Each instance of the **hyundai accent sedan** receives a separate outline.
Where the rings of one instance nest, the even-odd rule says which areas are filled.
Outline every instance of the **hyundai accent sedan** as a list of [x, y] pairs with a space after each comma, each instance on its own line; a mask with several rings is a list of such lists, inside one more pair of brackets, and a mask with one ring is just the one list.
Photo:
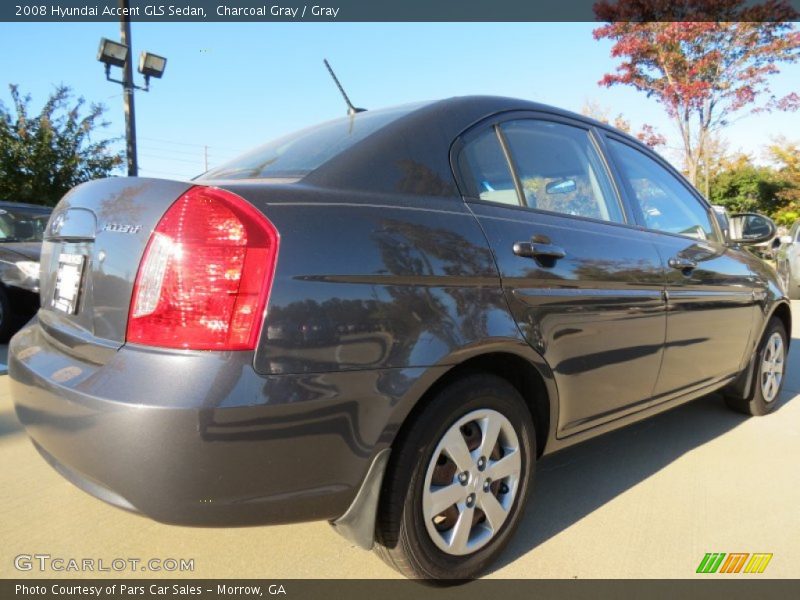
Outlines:
[[41, 263], [41, 308], [37, 317], [12, 339], [9, 356], [16, 412], [43, 458], [75, 485], [108, 502], [171, 524], [229, 526], [323, 520], [360, 547], [372, 548], [407, 577], [469, 579], [484, 572], [511, 538], [534, 486], [532, 476], [538, 458], [720, 389], [732, 409], [763, 416], [778, 404], [791, 328], [790, 305], [773, 270], [741, 247], [775, 231], [772, 222], [754, 215], [730, 216], [739, 240], [723, 233], [710, 206], [669, 164], [630, 136], [578, 115], [517, 99], [467, 97], [359, 113], [287, 136], [188, 182], [137, 178], [111, 178], [83, 184], [64, 196], [48, 222]]

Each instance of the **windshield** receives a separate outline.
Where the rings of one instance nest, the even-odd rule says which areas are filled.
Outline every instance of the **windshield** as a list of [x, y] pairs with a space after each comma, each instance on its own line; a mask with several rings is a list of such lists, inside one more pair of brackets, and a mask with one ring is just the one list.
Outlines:
[[202, 175], [202, 179], [296, 178], [304, 176], [391, 122], [411, 112], [422, 105], [418, 103], [389, 109], [359, 113], [353, 116], [325, 123], [293, 133], [258, 148]]
[[49, 213], [44, 213], [36, 211], [14, 210], [0, 208], [0, 243], [9, 242], [42, 242], [44, 231], [49, 218]]

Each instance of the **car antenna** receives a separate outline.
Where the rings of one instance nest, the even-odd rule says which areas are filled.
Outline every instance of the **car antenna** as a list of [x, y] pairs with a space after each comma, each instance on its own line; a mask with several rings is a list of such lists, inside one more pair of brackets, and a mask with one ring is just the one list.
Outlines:
[[367, 109], [355, 107], [350, 100], [348, 96], [334, 72], [327, 59], [322, 59], [327, 69], [334, 81], [345, 101], [348, 108], [347, 116], [352, 116], [361, 112], [366, 112]]

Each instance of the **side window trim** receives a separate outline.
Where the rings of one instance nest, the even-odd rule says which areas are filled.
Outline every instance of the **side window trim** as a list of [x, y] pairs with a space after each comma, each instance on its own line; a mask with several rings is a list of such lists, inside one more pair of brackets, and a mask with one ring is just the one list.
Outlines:
[[[525, 111], [511, 111], [495, 115], [473, 125], [457, 137], [451, 148], [451, 167], [454, 171], [456, 182], [464, 197], [477, 202], [485, 202], [492, 205], [499, 205], [498, 203], [481, 199], [465, 193], [469, 186], [465, 185], [465, 180], [460, 170], [458, 157], [470, 140], [490, 128], [494, 130], [508, 164], [518, 198], [519, 206], [503, 205], [508, 208], [517, 208], [538, 213], [556, 215], [612, 225], [634, 227], [639, 227], [630, 208], [626, 197], [619, 185], [607, 152], [593, 125], [561, 115], [543, 112]], [[510, 153], [507, 142], [500, 128], [503, 123], [520, 120], [539, 121], [548, 121], [582, 129], [586, 132], [612, 190], [613, 199], [618, 205], [623, 221], [605, 220], [531, 207], [527, 204], [517, 166]]]
[[[653, 160], [656, 164], [664, 169], [675, 179], [700, 206], [707, 216], [710, 225], [714, 230], [717, 240], [707, 240], [711, 242], [720, 244], [724, 239], [717, 220], [713, 213], [713, 208], [672, 166], [655, 153], [647, 151], [626, 139], [609, 131], [603, 130], [603, 137], [620, 143], [632, 149]], [[680, 234], [656, 229], [648, 227], [637, 201], [630, 183], [622, 172], [613, 153], [608, 145], [604, 144], [608, 159], [613, 166], [613, 176], [619, 179], [619, 187], [624, 193], [626, 197], [626, 204], [630, 205], [637, 224], [643, 230], [660, 234], [681, 237], [685, 237]]]
[[509, 168], [517, 195], [519, 207], [530, 209], [525, 199], [524, 191], [517, 167], [516, 162], [510, 152], [507, 140], [500, 126], [503, 122], [499, 122], [492, 125], [492, 127], [498, 140]]
[[628, 183], [616, 161], [607, 142], [608, 138], [623, 141], [617, 136], [615, 136], [605, 129], [601, 129], [595, 126], [593, 132], [607, 168], [621, 202], [624, 207], [629, 220], [629, 224], [639, 229], [647, 229], [644, 225], [644, 216], [638, 203], [630, 188]]
[[[501, 139], [498, 125], [502, 122], [499, 118], [504, 114], [493, 116], [479, 123], [473, 125], [458, 136], [451, 145], [450, 152], [450, 164], [457, 187], [462, 197], [479, 202], [485, 202], [495, 205], [499, 203], [489, 200], [485, 200], [471, 192], [475, 191], [470, 181], [471, 177], [467, 177], [461, 162], [461, 156], [465, 148], [473, 141], [490, 131], [497, 140], [502, 152], [513, 183], [519, 208], [526, 208], [522, 202], [518, 180], [515, 175], [514, 167], [510, 159], [505, 141]], [[504, 205], [508, 207], [516, 208], [517, 206], [509, 204]], [[470, 176], [475, 175], [469, 171]]]

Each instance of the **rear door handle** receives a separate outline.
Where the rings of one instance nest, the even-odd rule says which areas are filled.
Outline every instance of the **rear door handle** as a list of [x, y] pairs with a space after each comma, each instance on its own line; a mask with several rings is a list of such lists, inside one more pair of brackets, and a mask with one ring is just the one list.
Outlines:
[[563, 248], [547, 243], [541, 243], [533, 242], [514, 242], [513, 249], [514, 254], [521, 257], [554, 259], [560, 259], [565, 257], [566, 253]]
[[671, 268], [683, 271], [690, 271], [697, 267], [697, 262], [691, 259], [686, 258], [682, 257], [674, 257], [669, 259], [668, 263]]

